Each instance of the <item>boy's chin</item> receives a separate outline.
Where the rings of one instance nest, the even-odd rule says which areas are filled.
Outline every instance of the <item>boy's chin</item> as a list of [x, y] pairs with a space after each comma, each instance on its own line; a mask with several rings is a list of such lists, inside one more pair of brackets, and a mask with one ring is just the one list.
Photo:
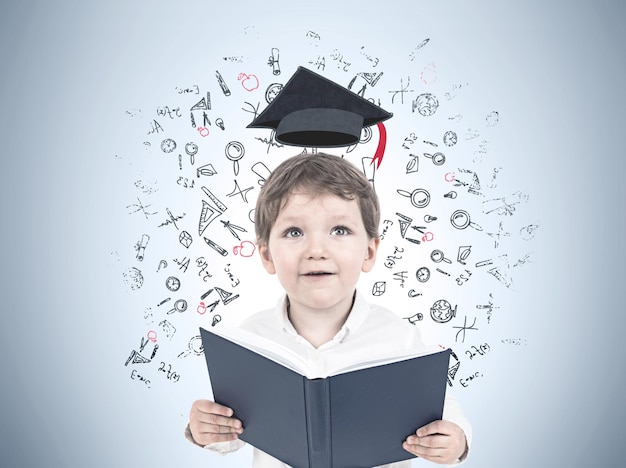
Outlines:
[[345, 297], [338, 297], [338, 295], [321, 290], [319, 295], [312, 294], [305, 298], [289, 298], [292, 309], [295, 307], [296, 311], [304, 310], [310, 313], [317, 313], [321, 314], [336, 313], [342, 314], [348, 312], [351, 308], [354, 291], [345, 295]]

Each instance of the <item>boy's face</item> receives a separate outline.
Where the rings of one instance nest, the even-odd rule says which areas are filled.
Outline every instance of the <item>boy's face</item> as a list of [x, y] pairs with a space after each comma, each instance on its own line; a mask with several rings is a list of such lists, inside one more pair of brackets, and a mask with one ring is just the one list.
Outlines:
[[302, 192], [290, 193], [271, 230], [268, 244], [259, 246], [259, 252], [265, 269], [271, 274], [276, 274], [290, 300], [291, 310], [318, 311], [338, 311], [343, 314], [349, 310], [357, 281], [361, 271], [368, 272], [374, 266], [379, 239], [369, 238], [366, 232], [357, 200], [345, 200], [333, 194], [312, 195]]

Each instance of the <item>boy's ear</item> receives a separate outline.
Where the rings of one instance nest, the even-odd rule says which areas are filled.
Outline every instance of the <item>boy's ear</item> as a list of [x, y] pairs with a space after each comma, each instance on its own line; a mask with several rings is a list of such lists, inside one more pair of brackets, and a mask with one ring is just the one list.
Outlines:
[[380, 242], [380, 237], [370, 238], [368, 244], [365, 256], [362, 266], [362, 271], [367, 272], [371, 271], [375, 264], [376, 256], [377, 252]]
[[261, 243], [263, 244], [259, 244], [258, 249], [261, 260], [264, 267], [269, 274], [275, 274], [276, 271], [271, 255], [268, 245], [265, 243]]

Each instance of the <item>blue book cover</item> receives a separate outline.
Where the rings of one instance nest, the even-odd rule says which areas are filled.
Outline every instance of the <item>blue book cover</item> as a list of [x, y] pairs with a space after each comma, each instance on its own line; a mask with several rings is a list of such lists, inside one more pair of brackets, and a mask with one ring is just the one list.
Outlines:
[[[445, 396], [450, 350], [438, 350], [415, 356], [399, 356], [350, 367], [354, 370], [340, 369], [325, 378], [308, 378], [301, 364], [290, 358], [288, 350], [281, 350], [277, 345], [272, 349], [263, 349], [263, 339], [244, 333], [238, 335], [238, 342], [201, 328], [201, 334], [214, 400], [233, 409], [235, 416], [243, 422], [244, 430], [241, 439], [295, 468], [369, 468], [415, 457], [402, 448], [403, 441], [420, 427], [442, 417]], [[245, 343], [247, 337], [256, 343]]]

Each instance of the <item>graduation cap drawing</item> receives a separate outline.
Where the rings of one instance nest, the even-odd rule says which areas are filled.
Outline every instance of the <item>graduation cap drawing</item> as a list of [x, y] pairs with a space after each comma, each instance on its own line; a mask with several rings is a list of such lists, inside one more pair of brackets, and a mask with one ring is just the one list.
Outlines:
[[334, 147], [347, 146], [358, 143], [363, 128], [377, 124], [381, 134], [378, 164], [382, 158], [386, 139], [386, 132], [382, 122], [390, 118], [392, 114], [351, 91], [303, 67], [299, 67], [294, 74], [270, 103], [246, 128], [267, 128], [275, 130], [275, 138], [278, 142], [288, 145], [307, 147]]

